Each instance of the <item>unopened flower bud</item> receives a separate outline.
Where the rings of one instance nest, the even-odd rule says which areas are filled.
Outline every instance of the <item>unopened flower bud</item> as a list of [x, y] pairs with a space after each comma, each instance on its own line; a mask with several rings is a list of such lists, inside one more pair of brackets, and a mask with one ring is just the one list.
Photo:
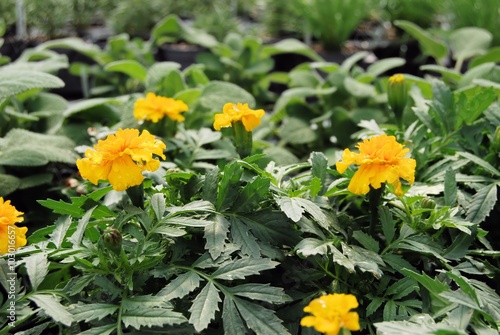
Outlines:
[[422, 209], [434, 209], [436, 206], [436, 202], [432, 199], [428, 197], [426, 197], [422, 199], [420, 204]]
[[388, 97], [388, 102], [394, 114], [399, 127], [402, 128], [402, 122], [403, 112], [407, 103], [408, 95], [406, 80], [402, 74], [397, 74], [390, 77], [388, 83], [387, 91]]
[[102, 235], [103, 239], [103, 243], [106, 248], [114, 252], [114, 253], [118, 255], [119, 254], [121, 250], [122, 240], [122, 236], [120, 232], [114, 227], [107, 227], [104, 231]]

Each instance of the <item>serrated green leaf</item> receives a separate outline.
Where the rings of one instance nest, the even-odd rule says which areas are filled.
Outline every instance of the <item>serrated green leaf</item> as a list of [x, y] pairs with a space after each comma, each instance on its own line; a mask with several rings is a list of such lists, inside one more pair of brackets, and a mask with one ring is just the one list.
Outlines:
[[302, 217], [304, 210], [296, 201], [296, 198], [284, 197], [280, 197], [276, 199], [277, 203], [288, 218], [295, 222], [298, 222]]
[[384, 299], [380, 297], [374, 297], [366, 308], [366, 315], [367, 317], [371, 315], [376, 312], [383, 303], [384, 301]]
[[382, 226], [382, 230], [384, 234], [386, 241], [387, 245], [391, 243], [394, 237], [395, 233], [395, 224], [392, 217], [392, 214], [389, 209], [385, 207], [381, 207], [379, 210], [379, 216]]
[[448, 169], [445, 174], [444, 181], [444, 195], [445, 205], [448, 206], [453, 207], [456, 205], [457, 201], [457, 196], [458, 188], [456, 182], [456, 171], [451, 169]]
[[245, 255], [255, 258], [260, 258], [260, 248], [258, 244], [254, 235], [250, 231], [246, 225], [235, 217], [231, 217], [231, 234], [234, 243], [241, 247], [241, 252]]
[[165, 199], [164, 195], [161, 193], [155, 193], [151, 198], [150, 203], [155, 213], [157, 220], [160, 221], [163, 217], [166, 208]]
[[327, 255], [329, 248], [333, 246], [333, 241], [325, 241], [314, 238], [305, 238], [296, 245], [295, 249], [297, 253], [305, 257], [318, 254], [323, 255]]
[[353, 234], [353, 238], [357, 240], [363, 247], [369, 250], [377, 253], [380, 249], [379, 242], [377, 241], [371, 236], [361, 231], [355, 231]]
[[238, 286], [227, 288], [231, 293], [238, 296], [243, 297], [249, 298], [251, 300], [258, 300], [267, 302], [272, 303], [280, 304], [285, 303], [291, 301], [291, 298], [285, 294], [283, 288], [273, 287], [268, 284], [243, 284]]
[[94, 206], [94, 207], [87, 211], [81, 219], [79, 219], [77, 227], [75, 231], [69, 239], [68, 239], [73, 245], [75, 247], [79, 246], [83, 238], [86, 228], [88, 224], [93, 211], [98, 206]]
[[38, 203], [47, 208], [52, 209], [55, 213], [64, 215], [68, 215], [74, 217], [81, 217], [85, 211], [76, 205], [67, 203], [61, 200], [57, 201], [50, 199], [46, 200], [37, 200]]
[[239, 164], [233, 163], [225, 166], [223, 171], [222, 178], [219, 183], [217, 195], [216, 209], [219, 211], [222, 211], [230, 207], [234, 202], [238, 193], [240, 180], [243, 173], [243, 169]]
[[500, 171], [497, 170], [497, 169], [487, 162], [479, 157], [468, 152], [457, 152], [458, 155], [463, 157], [483, 168], [488, 172], [498, 177], [500, 176]]
[[72, 314], [68, 312], [66, 308], [52, 295], [46, 294], [30, 294], [28, 299], [32, 301], [42, 309], [46, 314], [52, 318], [55, 322], [60, 323], [66, 326], [70, 326], [74, 320]]
[[181, 313], [175, 312], [170, 309], [154, 308], [143, 309], [141, 308], [135, 308], [137, 309], [125, 311], [122, 315], [122, 321], [126, 327], [132, 326], [134, 328], [140, 331], [142, 327], [160, 327], [166, 325], [172, 325], [181, 324], [188, 321]]
[[217, 168], [216, 168], [208, 170], [205, 174], [205, 178], [203, 186], [203, 199], [210, 202], [215, 205], [217, 200], [217, 193], [218, 183], [219, 169]]
[[165, 297], [165, 299], [169, 301], [176, 298], [181, 298], [188, 294], [197, 288], [200, 284], [200, 277], [194, 272], [191, 271], [180, 275], [159, 291], [157, 295], [160, 296]]
[[40, 253], [34, 254], [28, 257], [24, 258], [29, 279], [34, 291], [36, 291], [38, 287], [43, 281], [47, 275], [48, 271], [49, 263], [47, 259], [47, 255], [42, 252]]
[[236, 306], [247, 325], [251, 329], [258, 335], [278, 334], [283, 335], [290, 334], [286, 328], [282, 325], [282, 321], [276, 317], [273, 311], [265, 308], [260, 305], [255, 304], [239, 298], [234, 298], [233, 300]]
[[143, 65], [138, 62], [134, 60], [120, 60], [109, 63], [105, 65], [104, 70], [112, 72], [118, 72], [123, 73], [133, 78], [138, 80], [143, 83], [147, 82], [146, 81], [147, 73], [147, 69]]
[[182, 228], [177, 228], [169, 226], [157, 226], [159, 227], [155, 227], [152, 231], [154, 233], [161, 234], [172, 237], [178, 237], [186, 235], [188, 233]]
[[243, 279], [247, 276], [259, 274], [262, 271], [275, 268], [279, 263], [273, 261], [269, 259], [257, 259], [245, 258], [243, 259], [238, 259], [217, 269], [212, 275], [213, 279], [228, 280]]
[[490, 213], [494, 207], [497, 201], [497, 184], [491, 184], [482, 188], [472, 197], [472, 201], [470, 206], [467, 212], [466, 220], [475, 223], [481, 223]]
[[242, 188], [236, 199], [232, 209], [236, 212], [240, 212], [249, 211], [258, 207], [258, 203], [267, 193], [269, 189], [270, 185], [270, 179], [258, 176]]
[[0, 101], [9, 97], [32, 89], [45, 88], [59, 88], [64, 86], [64, 82], [56, 76], [47, 73], [13, 68], [11, 69], [5, 67], [0, 69]]
[[229, 335], [236, 335], [245, 334], [247, 331], [243, 323], [243, 321], [233, 301], [229, 296], [225, 296], [223, 304], [223, 311], [222, 315], [224, 331], [224, 334]]
[[121, 303], [121, 308], [125, 311], [133, 311], [137, 309], [160, 308], [167, 309], [171, 309], [174, 307], [165, 296], [155, 295], [157, 296], [147, 295], [139, 295], [123, 299]]
[[189, 310], [191, 314], [189, 321], [193, 326], [199, 332], [207, 327], [211, 320], [215, 317], [215, 313], [219, 310], [218, 304], [221, 300], [219, 295], [219, 291], [210, 281], [196, 297], [193, 301], [193, 303]]
[[72, 220], [70, 216], [61, 216], [56, 220], [54, 229], [50, 235], [50, 241], [53, 242], [56, 247], [56, 248], [60, 248], [65, 239], [66, 235], [67, 232], [71, 224]]
[[220, 255], [224, 249], [225, 243], [229, 229], [230, 224], [223, 215], [215, 215], [213, 222], [205, 227], [204, 236], [206, 242], [205, 247], [209, 252], [213, 259], [215, 259], [220, 256]]
[[104, 317], [108, 315], [113, 314], [117, 309], [118, 311], [118, 306], [110, 304], [94, 303], [90, 304], [83, 304], [71, 305], [69, 310], [72, 314], [76, 322], [83, 321], [88, 322], [92, 320], [100, 320]]
[[395, 302], [392, 300], [387, 300], [384, 306], [383, 311], [383, 319], [387, 321], [395, 319], [397, 315], [396, 306]]
[[444, 292], [451, 291], [448, 285], [440, 281], [436, 278], [434, 279], [430, 278], [427, 274], [423, 273], [421, 275], [413, 271], [406, 269], [402, 269], [401, 272], [415, 280], [425, 288], [434, 298], [433, 304], [444, 305], [448, 303], [445, 299], [439, 295]]
[[111, 324], [113, 325], [109, 325], [98, 327], [94, 327], [78, 334], [82, 335], [108, 335], [115, 331], [116, 327], [117, 327], [116, 324]]
[[350, 246], [341, 242], [343, 253], [354, 265], [364, 272], [368, 272], [372, 273], [375, 278], [379, 279], [382, 277], [383, 273], [379, 267], [379, 265], [384, 266], [384, 262], [380, 256], [376, 253], [359, 247], [354, 245]]
[[311, 172], [313, 177], [317, 177], [321, 183], [321, 191], [318, 193], [321, 195], [323, 194], [325, 187], [325, 182], [327, 171], [328, 164], [328, 160], [324, 154], [319, 152], [312, 152], [310, 156], [309, 161], [311, 164]]
[[298, 230], [290, 229], [290, 226], [285, 214], [281, 212], [267, 209], [243, 215], [239, 215], [238, 218], [245, 223], [246, 226], [250, 229], [252, 233], [258, 240], [271, 245], [281, 246], [284, 245], [295, 245], [301, 238]]

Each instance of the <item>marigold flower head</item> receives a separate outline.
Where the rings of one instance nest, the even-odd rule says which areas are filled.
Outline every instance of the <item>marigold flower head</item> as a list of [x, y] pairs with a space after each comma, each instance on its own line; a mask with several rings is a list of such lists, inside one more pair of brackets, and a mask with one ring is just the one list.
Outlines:
[[247, 132], [251, 131], [260, 124], [260, 119], [265, 115], [265, 111], [263, 109], [253, 110], [248, 107], [248, 104], [237, 103], [237, 104], [230, 103], [226, 103], [223, 108], [223, 113], [215, 114], [215, 120], [213, 125], [215, 130], [219, 130], [225, 127], [231, 127], [233, 123], [240, 121], [242, 122]]
[[188, 111], [188, 105], [182, 101], [157, 95], [149, 91], [145, 98], [139, 98], [134, 105], [134, 116], [138, 121], [149, 120], [155, 123], [162, 119], [166, 116], [175, 121], [184, 121], [185, 117], [181, 113]]
[[155, 159], [152, 155], [157, 155], [164, 159], [166, 158], [162, 151], [167, 147], [162, 141], [158, 140], [145, 129], [139, 136], [139, 130], [135, 129], [119, 129], [114, 135], [110, 135], [104, 140], [99, 140], [93, 149], [87, 149], [84, 158], [77, 160], [76, 164], [82, 177], [97, 185], [100, 180], [108, 180], [115, 191], [123, 191], [130, 187], [141, 184], [144, 178], [142, 171], [154, 171], [158, 169], [160, 164], [159, 160]]
[[0, 197], [0, 254], [5, 254], [25, 245], [27, 243], [25, 235], [28, 229], [25, 227], [18, 227], [14, 224], [24, 221], [23, 213], [19, 211], [12, 205], [11, 205], [9, 200], [4, 201], [3, 197]]
[[301, 325], [307, 327], [314, 327], [316, 331], [329, 335], [337, 335], [342, 327], [350, 330], [355, 331], [360, 329], [359, 320], [359, 316], [357, 312], [351, 312], [350, 310], [358, 307], [358, 303], [356, 297], [350, 294], [329, 294], [312, 300], [304, 309], [304, 311], [313, 314], [308, 316], [303, 317], [301, 321]]
[[384, 134], [362, 141], [356, 145], [360, 152], [358, 153], [351, 152], [349, 149], [345, 149], [342, 156], [342, 161], [337, 161], [336, 166], [337, 170], [342, 173], [353, 163], [361, 166], [355, 173], [348, 186], [348, 190], [356, 194], [367, 194], [370, 190], [370, 186], [376, 189], [380, 188], [384, 182], [392, 184], [396, 195], [403, 195], [400, 178], [404, 179], [411, 184], [414, 182], [414, 177], [416, 165], [416, 160], [409, 158], [404, 158], [410, 150], [396, 141], [395, 137]]

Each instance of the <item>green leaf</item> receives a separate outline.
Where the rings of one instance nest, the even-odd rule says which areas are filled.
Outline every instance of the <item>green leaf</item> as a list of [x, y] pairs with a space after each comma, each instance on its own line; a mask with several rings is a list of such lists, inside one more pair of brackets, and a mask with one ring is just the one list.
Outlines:
[[427, 32], [415, 24], [411, 22], [402, 20], [397, 20], [393, 23], [407, 32], [419, 41], [423, 54], [431, 56], [437, 60], [438, 62], [442, 59], [447, 56], [448, 52], [448, 48], [445, 43], [438, 40], [431, 35]]
[[397, 315], [396, 306], [395, 302], [392, 300], [387, 300], [384, 306], [383, 311], [383, 319], [386, 321], [395, 319]]
[[302, 208], [315, 219], [318, 224], [322, 227], [328, 230], [332, 227], [333, 223], [329, 217], [324, 213], [320, 207], [310, 200], [301, 198], [292, 198], [296, 204]]
[[200, 105], [211, 111], [217, 112], [221, 112], [225, 103], [248, 103], [250, 108], [255, 108], [255, 100], [253, 96], [242, 88], [232, 83], [219, 81], [212, 81], [204, 87], [199, 99]]
[[25, 177], [20, 180], [20, 184], [19, 188], [21, 189], [25, 189], [51, 183], [52, 179], [54, 178], [53, 174], [49, 173], [39, 173], [41, 174], [36, 174]]
[[205, 172], [205, 178], [203, 186], [203, 199], [210, 202], [215, 205], [217, 200], [217, 194], [218, 182], [219, 170], [218, 168], [214, 168], [209, 170]]
[[343, 253], [354, 265], [364, 272], [370, 272], [375, 278], [379, 279], [382, 277], [383, 273], [379, 267], [379, 265], [384, 266], [384, 262], [380, 256], [376, 253], [359, 247], [354, 245], [349, 246], [345, 243], [341, 243], [342, 247]]
[[173, 305], [167, 300], [165, 296], [161, 296], [157, 295], [156, 296], [146, 295], [139, 295], [123, 299], [121, 304], [123, 311], [132, 311], [137, 309], [158, 308], [172, 309]]
[[129, 310], [125, 311], [122, 315], [122, 321], [126, 327], [131, 326], [140, 331], [142, 327], [160, 327], [166, 325], [170, 325], [181, 324], [187, 321], [187, 320], [181, 313], [175, 312], [170, 309], [156, 308], [135, 308], [137, 309]]
[[235, 297], [233, 300], [236, 306], [247, 325], [251, 329], [258, 335], [263, 335], [278, 334], [283, 335], [290, 334], [286, 328], [282, 324], [281, 320], [276, 317], [273, 311], [256, 304]]
[[500, 176], [500, 171], [499, 171], [494, 167], [486, 161], [477, 156], [472, 154], [468, 152], [457, 152], [458, 155], [463, 157], [467, 159], [476, 164], [484, 169], [488, 172], [496, 176]]
[[379, 210], [379, 216], [382, 226], [382, 230], [384, 234], [386, 241], [387, 244], [390, 244], [393, 240], [395, 233], [395, 224], [392, 217], [392, 214], [389, 209], [385, 207], [381, 207]]
[[496, 46], [498, 47], [493, 47], [488, 50], [487, 52], [480, 56], [475, 57], [470, 61], [469, 68], [470, 69], [482, 64], [487, 63], [496, 63], [500, 62], [500, 47]]
[[[486, 110], [496, 99], [497, 97], [493, 89], [491, 88], [482, 89], [482, 90], [473, 96], [466, 98], [464, 93], [460, 94], [460, 98], [464, 95], [463, 101], [465, 102], [457, 107], [459, 114], [459, 120], [464, 122], [468, 125], [472, 125]], [[458, 124], [456, 128], [458, 129], [462, 124]], [[458, 104], [463, 100], [459, 99]]]
[[112, 314], [119, 308], [116, 305], [99, 303], [84, 304], [78, 303], [80, 304], [72, 305], [70, 306], [69, 310], [73, 315], [75, 321], [79, 322], [81, 321], [88, 322], [92, 320], [100, 320], [108, 315]]
[[229, 296], [225, 296], [223, 304], [223, 310], [222, 315], [224, 331], [224, 334], [231, 335], [245, 334], [247, 331], [243, 323], [243, 321], [238, 311], [237, 310], [233, 300]]
[[457, 196], [458, 188], [456, 182], [456, 171], [451, 169], [447, 169], [445, 174], [444, 183], [444, 201], [446, 206], [454, 207], [456, 205], [457, 201]]
[[54, 229], [50, 235], [50, 241], [53, 242], [56, 247], [56, 248], [60, 248], [66, 236], [66, 234], [71, 224], [72, 220], [70, 216], [61, 216], [56, 220]]
[[81, 205], [71, 204], [67, 203], [61, 200], [57, 201], [50, 199], [45, 200], [37, 200], [38, 203], [47, 208], [52, 209], [55, 213], [64, 215], [68, 215], [74, 217], [81, 217], [85, 211], [79, 206]]
[[323, 255], [327, 255], [328, 251], [333, 245], [333, 241], [325, 241], [314, 238], [304, 238], [294, 248], [298, 254], [305, 257], [318, 254]]
[[104, 68], [104, 70], [112, 72], [118, 72], [123, 73], [131, 77], [138, 80], [143, 83], [146, 83], [147, 73], [147, 69], [143, 65], [138, 62], [134, 60], [118, 60], [120, 61], [115, 61], [107, 64]]
[[248, 276], [258, 274], [262, 271], [275, 268], [279, 263], [273, 261], [269, 259], [258, 259], [244, 258], [242, 259], [238, 259], [217, 269], [212, 275], [213, 279], [228, 280], [243, 279]]
[[309, 161], [311, 163], [311, 167], [312, 177], [316, 177], [320, 180], [321, 184], [321, 190], [319, 194], [322, 195], [325, 189], [325, 181], [327, 173], [328, 164], [328, 160], [324, 154], [319, 152], [312, 152], [310, 156]]
[[367, 68], [367, 73], [370, 74], [375, 78], [383, 74], [389, 70], [402, 66], [406, 63], [405, 59], [397, 57], [392, 57], [394, 58], [387, 58], [379, 60], [374, 63]]
[[450, 35], [449, 40], [450, 48], [452, 51], [453, 58], [460, 62], [471, 57], [484, 54], [488, 50], [492, 40], [492, 34], [484, 29], [476, 27], [466, 27], [464, 28], [455, 29]]
[[164, 194], [160, 193], [155, 193], [151, 198], [150, 203], [155, 213], [156, 217], [158, 221], [161, 221], [164, 215], [166, 207]]
[[245, 255], [249, 256], [253, 258], [260, 258], [260, 248], [258, 244], [254, 235], [250, 231], [246, 225], [235, 217], [231, 217], [231, 235], [235, 244], [240, 246], [241, 252]]
[[32, 89], [47, 88], [59, 88], [64, 86], [64, 82], [56, 76], [46, 73], [35, 71], [16, 69], [15, 68], [9, 69], [5, 67], [0, 68], [0, 101], [7, 98]]
[[285, 118], [279, 129], [280, 135], [282, 139], [288, 143], [293, 144], [302, 144], [309, 143], [313, 142], [318, 139], [317, 133], [311, 128], [311, 124], [310, 120], [300, 117], [288, 116], [290, 117]]
[[450, 88], [442, 82], [437, 80], [432, 81], [433, 95], [433, 99], [430, 104], [429, 114], [433, 116], [436, 123], [440, 125], [443, 135], [447, 135], [455, 130], [454, 128], [456, 123], [457, 114], [455, 110], [454, 98]]
[[472, 197], [472, 201], [470, 206], [467, 212], [466, 220], [475, 223], [481, 223], [490, 213], [494, 207], [497, 201], [497, 184], [491, 184], [482, 188]]
[[181, 298], [185, 296], [196, 289], [200, 284], [200, 277], [194, 272], [191, 271], [180, 275], [159, 291], [157, 295], [163, 297], [169, 301], [176, 298]]
[[276, 200], [281, 209], [286, 215], [286, 216], [294, 222], [298, 222], [301, 219], [304, 212], [304, 209], [300, 206], [299, 205], [296, 200], [297, 198], [284, 197], [280, 197], [276, 199]]
[[73, 245], [75, 247], [79, 246], [82, 240], [91, 216], [93, 211], [98, 206], [94, 206], [94, 207], [87, 211], [85, 214], [78, 222], [77, 228], [70, 238], [68, 239]]
[[238, 195], [233, 206], [232, 210], [236, 212], [241, 212], [250, 211], [258, 207], [258, 203], [268, 192], [270, 185], [270, 179], [258, 176], [256, 178], [243, 187], [243, 188]]
[[14, 176], [6, 174], [1, 174], [0, 172], [0, 196], [4, 197], [18, 189], [20, 184], [20, 179]]
[[447, 301], [440, 296], [441, 293], [451, 291], [448, 285], [440, 281], [436, 278], [434, 279], [430, 278], [427, 274], [423, 273], [421, 275], [413, 271], [406, 269], [402, 269], [401, 272], [415, 280], [425, 288], [429, 291], [429, 292], [436, 300], [442, 304], [447, 304]]
[[357, 241], [365, 248], [371, 251], [378, 253], [380, 249], [379, 242], [377, 241], [371, 236], [363, 232], [358, 230], [359, 231], [354, 231], [353, 236], [353, 238]]
[[359, 82], [356, 80], [350, 77], [346, 77], [344, 80], [344, 86], [348, 93], [353, 96], [357, 98], [370, 98], [375, 96], [376, 95], [376, 91], [374, 86], [367, 84]]
[[233, 163], [225, 166], [223, 171], [222, 178], [219, 183], [217, 195], [217, 199], [216, 208], [219, 212], [225, 210], [231, 206], [234, 202], [238, 193], [240, 180], [243, 173], [243, 169], [239, 164]]
[[34, 291], [36, 291], [38, 287], [44, 280], [48, 273], [49, 262], [45, 253], [41, 252], [41, 253], [34, 254], [28, 257], [24, 258], [24, 260], [29, 279]]
[[212, 223], [206, 226], [204, 233], [204, 237], [206, 241], [205, 247], [209, 252], [213, 259], [219, 258], [225, 247], [227, 235], [229, 231], [230, 224], [223, 215], [216, 215]]
[[56, 322], [69, 327], [74, 320], [72, 314], [68, 312], [66, 308], [52, 295], [46, 294], [29, 294], [28, 299], [32, 301], [37, 305], [49, 316]]
[[272, 121], [277, 122], [282, 120], [285, 114], [284, 112], [287, 106], [293, 102], [299, 101], [302, 102], [308, 97], [316, 96], [320, 97], [324, 95], [329, 95], [335, 92], [337, 88], [332, 86], [328, 88], [323, 89], [304, 87], [292, 88], [288, 89], [282, 93], [274, 105]]
[[219, 294], [219, 290], [215, 287], [213, 283], [209, 282], [201, 291], [196, 297], [193, 301], [193, 303], [189, 310], [191, 314], [189, 321], [193, 326], [199, 332], [207, 328], [211, 320], [215, 317], [215, 313], [219, 310], [218, 304], [221, 300]]
[[116, 324], [110, 324], [112, 325], [108, 325], [99, 327], [94, 327], [88, 330], [81, 332], [80, 335], [108, 335], [115, 331], [116, 327], [117, 327]]
[[228, 288], [231, 293], [238, 296], [247, 298], [251, 300], [258, 300], [267, 302], [272, 303], [280, 304], [285, 303], [291, 301], [291, 298], [285, 294], [282, 288], [275, 287], [271, 287], [270, 284], [244, 284]]
[[263, 55], [271, 56], [278, 54], [289, 54], [289, 53], [302, 55], [308, 57], [313, 60], [321, 61], [321, 57], [313, 50], [306, 44], [296, 39], [288, 38], [290, 39], [283, 39], [276, 43], [269, 45], [265, 45], [262, 51]]

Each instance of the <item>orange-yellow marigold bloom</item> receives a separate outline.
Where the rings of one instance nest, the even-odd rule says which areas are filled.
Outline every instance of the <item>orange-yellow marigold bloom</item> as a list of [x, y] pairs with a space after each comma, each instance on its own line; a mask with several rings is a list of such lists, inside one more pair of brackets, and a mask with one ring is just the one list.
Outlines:
[[162, 119], [166, 116], [175, 121], [184, 121], [185, 117], [181, 113], [188, 111], [188, 105], [182, 101], [157, 95], [151, 92], [146, 94], [146, 98], [139, 98], [134, 105], [134, 116], [138, 121], [149, 120], [155, 123]]
[[25, 227], [18, 227], [14, 224], [24, 221], [23, 213], [19, 211], [12, 205], [11, 205], [9, 200], [4, 201], [3, 197], [0, 197], [0, 254], [4, 254], [23, 246], [27, 243], [25, 235], [28, 229]]
[[231, 127], [233, 123], [240, 121], [242, 122], [244, 126], [246, 131], [250, 132], [251, 131], [260, 124], [260, 119], [265, 115], [265, 111], [263, 109], [253, 110], [248, 107], [248, 104], [243, 104], [239, 103], [235, 104], [231, 103], [226, 103], [223, 108], [223, 113], [216, 114], [213, 126], [214, 126], [214, 129], [219, 130], [225, 127]]
[[166, 159], [163, 150], [167, 147], [162, 141], [158, 140], [145, 129], [139, 136], [139, 130], [135, 129], [119, 129], [114, 135], [110, 135], [104, 140], [99, 140], [93, 149], [88, 148], [85, 154], [85, 158], [77, 160], [76, 164], [82, 177], [97, 185], [100, 180], [108, 180], [116, 191], [123, 191], [130, 187], [141, 184], [144, 178], [142, 171], [154, 171], [158, 169], [160, 164], [159, 160], [155, 159], [152, 155], [156, 155]]
[[348, 186], [348, 190], [356, 194], [367, 194], [370, 190], [370, 186], [376, 189], [380, 188], [384, 182], [392, 184], [396, 195], [403, 195], [400, 178], [404, 179], [411, 184], [414, 182], [414, 177], [416, 165], [416, 160], [405, 157], [410, 150], [397, 142], [394, 136], [390, 136], [383, 134], [360, 142], [355, 146], [359, 149], [359, 153], [351, 152], [348, 148], [343, 151], [342, 161], [336, 162], [336, 167], [339, 172], [343, 173], [349, 165], [354, 164], [361, 165], [355, 173]]
[[307, 327], [314, 327], [316, 331], [329, 335], [337, 335], [342, 327], [349, 330], [356, 331], [360, 329], [359, 320], [359, 316], [357, 312], [351, 312], [350, 310], [358, 307], [358, 303], [356, 297], [350, 294], [329, 294], [312, 300], [304, 309], [304, 311], [313, 314], [308, 316], [303, 317], [301, 321], [301, 325]]

